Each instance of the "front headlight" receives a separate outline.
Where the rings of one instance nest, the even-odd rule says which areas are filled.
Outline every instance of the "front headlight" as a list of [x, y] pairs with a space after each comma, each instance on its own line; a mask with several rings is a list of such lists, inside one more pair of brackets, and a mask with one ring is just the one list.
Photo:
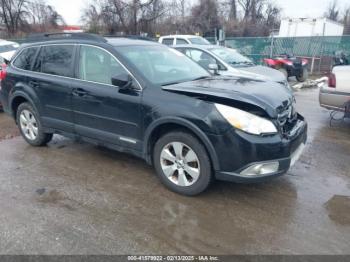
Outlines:
[[276, 126], [270, 121], [239, 109], [232, 107], [220, 104], [215, 104], [216, 108], [220, 113], [230, 124], [236, 128], [251, 134], [257, 135], [266, 134], [273, 134], [277, 133]]

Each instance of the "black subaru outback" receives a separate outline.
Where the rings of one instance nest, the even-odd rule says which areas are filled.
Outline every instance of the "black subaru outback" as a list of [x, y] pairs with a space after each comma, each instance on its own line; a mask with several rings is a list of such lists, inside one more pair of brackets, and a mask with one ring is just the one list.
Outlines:
[[244, 78], [220, 77], [211, 75], [190, 59], [178, 51], [156, 43], [138, 40], [107, 38], [86, 34], [55, 35], [45, 34], [33, 39], [32, 43], [22, 46], [2, 74], [0, 96], [5, 111], [13, 116], [24, 139], [33, 146], [43, 146], [51, 140], [55, 133], [87, 141], [141, 157], [154, 167], [161, 181], [170, 189], [183, 195], [195, 195], [205, 190], [213, 179], [241, 182], [252, 182], [281, 175], [287, 172], [301, 154], [307, 138], [307, 125], [303, 117], [295, 111], [295, 100], [290, 91], [280, 84]]

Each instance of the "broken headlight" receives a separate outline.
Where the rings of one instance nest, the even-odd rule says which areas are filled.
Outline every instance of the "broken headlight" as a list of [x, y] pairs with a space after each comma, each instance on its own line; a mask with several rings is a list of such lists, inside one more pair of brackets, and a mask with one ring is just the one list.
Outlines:
[[277, 133], [276, 126], [270, 121], [266, 119], [236, 108], [220, 104], [215, 104], [216, 108], [220, 113], [230, 124], [236, 128], [248, 133], [256, 135], [269, 134], [273, 134]]

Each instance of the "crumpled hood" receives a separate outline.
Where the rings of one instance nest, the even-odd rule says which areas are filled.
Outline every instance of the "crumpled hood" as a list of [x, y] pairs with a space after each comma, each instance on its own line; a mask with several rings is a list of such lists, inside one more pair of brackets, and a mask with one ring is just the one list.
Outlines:
[[241, 71], [245, 71], [256, 74], [261, 75], [268, 78], [269, 80], [277, 82], [284, 82], [287, 80], [283, 73], [275, 69], [267, 67], [268, 66], [250, 66], [248, 67], [241, 67], [236, 69], [239, 69]]
[[178, 84], [163, 86], [162, 89], [164, 90], [182, 93], [197, 94], [207, 95], [213, 97], [223, 98], [254, 105], [264, 110], [272, 118], [276, 118], [288, 106], [293, 102], [293, 95], [289, 92], [280, 84], [270, 81], [262, 81], [248, 78], [222, 77], [218, 76], [200, 80], [180, 83]]

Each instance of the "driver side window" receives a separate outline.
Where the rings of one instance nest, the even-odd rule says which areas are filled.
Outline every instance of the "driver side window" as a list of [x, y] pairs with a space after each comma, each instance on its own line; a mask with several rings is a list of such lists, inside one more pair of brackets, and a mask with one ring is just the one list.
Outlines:
[[112, 77], [117, 75], [126, 74], [127, 72], [113, 56], [104, 50], [96, 47], [90, 46], [81, 46], [80, 50], [79, 63], [79, 79], [98, 83], [112, 85]]

